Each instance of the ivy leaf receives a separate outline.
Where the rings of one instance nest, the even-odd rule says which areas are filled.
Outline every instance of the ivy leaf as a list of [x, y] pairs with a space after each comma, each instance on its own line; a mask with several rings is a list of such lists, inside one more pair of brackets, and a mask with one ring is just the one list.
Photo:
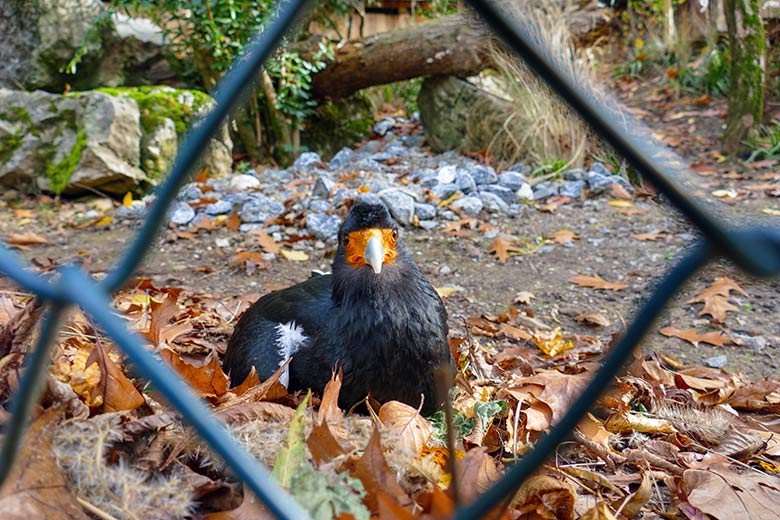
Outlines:
[[481, 424], [483, 428], [483, 432], [486, 432], [494, 417], [502, 412], [507, 410], [508, 406], [506, 400], [496, 400], [492, 401], [482, 402], [479, 401], [474, 404], [474, 412], [481, 420]]
[[277, 455], [274, 464], [273, 470], [271, 475], [283, 487], [290, 488], [294, 477], [304, 463], [305, 459], [305, 432], [304, 417], [305, 411], [311, 396], [311, 391], [309, 391], [304, 399], [298, 407], [290, 424], [287, 438], [282, 448]]

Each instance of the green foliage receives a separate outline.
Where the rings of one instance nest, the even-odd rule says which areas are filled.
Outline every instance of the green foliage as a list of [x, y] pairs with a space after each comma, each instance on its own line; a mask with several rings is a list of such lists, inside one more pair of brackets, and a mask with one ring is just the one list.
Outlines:
[[476, 402], [474, 406], [474, 412], [481, 420], [483, 430], [486, 432], [494, 417], [508, 409], [508, 405], [506, 401], [502, 400], [493, 400], [495, 401], [480, 402]]
[[12, 134], [8, 134], [0, 137], [0, 164], [4, 163], [11, 158], [16, 149], [17, 149], [23, 144], [24, 134], [21, 130]]
[[304, 462], [293, 475], [290, 490], [293, 497], [309, 514], [313, 520], [328, 520], [345, 517], [357, 520], [370, 520], [370, 513], [362, 501], [366, 493], [361, 481], [351, 477], [346, 473], [331, 475], [322, 470], [318, 471], [308, 462]]
[[774, 120], [771, 125], [763, 125], [759, 127], [759, 137], [748, 141], [744, 143], [752, 152], [746, 162], [752, 162], [758, 160], [780, 160], [780, 120]]
[[[453, 425], [456, 430], [456, 435], [458, 439], [462, 438], [471, 433], [476, 425], [476, 420], [473, 418], [469, 418], [457, 410], [453, 408]], [[447, 425], [444, 411], [438, 411], [427, 418], [433, 427], [434, 430], [433, 437], [443, 444], [447, 443]]]
[[532, 177], [544, 177], [548, 179], [559, 179], [566, 168], [570, 166], [570, 162], [562, 159], [554, 159], [552, 160], [546, 160], [539, 166], [534, 169], [531, 174]]
[[113, 28], [112, 13], [110, 10], [106, 10], [95, 18], [92, 26], [87, 32], [79, 47], [71, 58], [64, 66], [60, 68], [60, 72], [69, 75], [76, 75], [79, 65], [83, 59], [90, 51], [100, 47], [103, 43], [106, 35]]
[[297, 53], [283, 50], [277, 54], [276, 59], [269, 63], [268, 72], [277, 81], [276, 85], [277, 107], [282, 113], [292, 118], [296, 125], [300, 128], [302, 121], [311, 115], [317, 104], [310, 96], [310, 90], [313, 75], [325, 68], [327, 59], [331, 59], [333, 55], [331, 49], [321, 43], [317, 52], [310, 61], [304, 59]]
[[402, 103], [408, 115], [420, 110], [417, 104], [417, 98], [424, 78], [416, 78], [411, 80], [398, 82], [390, 84], [384, 86], [384, 102], [390, 104]]
[[310, 390], [298, 407], [290, 423], [288, 434], [286, 441], [276, 457], [271, 475], [279, 484], [287, 488], [291, 486], [293, 477], [298, 471], [305, 461], [305, 430], [304, 417], [307, 406], [311, 396]]
[[632, 185], [639, 186], [643, 184], [641, 174], [620, 155], [611, 148], [606, 147], [601, 150], [600, 154], [594, 157], [595, 160], [611, 167], [611, 170], [617, 174], [624, 174], [627, 179]]

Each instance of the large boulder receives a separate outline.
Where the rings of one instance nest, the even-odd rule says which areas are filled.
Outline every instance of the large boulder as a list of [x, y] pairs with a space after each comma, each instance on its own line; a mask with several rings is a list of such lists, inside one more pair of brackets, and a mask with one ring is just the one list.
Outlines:
[[511, 112], [507, 101], [479, 88], [468, 81], [454, 76], [441, 76], [424, 79], [418, 97], [418, 104], [427, 142], [433, 151], [441, 153], [449, 150], [466, 151], [477, 151], [486, 149], [492, 139], [501, 129], [501, 125]]
[[58, 92], [64, 91], [67, 85], [76, 90], [82, 90], [105, 86], [154, 84], [175, 76], [165, 58], [163, 46], [162, 31], [147, 20], [124, 17], [107, 11], [99, 0], [2, 0], [0, 4], [0, 77], [0, 87], [48, 90]]
[[[48, 191], [56, 194], [77, 195], [94, 189], [116, 195], [148, 186], [167, 169], [175, 156], [179, 141], [198, 114], [209, 107], [211, 99], [203, 93], [166, 87], [140, 87], [97, 91], [77, 92], [65, 95], [50, 94], [42, 91], [26, 92], [0, 89], [0, 184], [29, 192]], [[225, 127], [219, 136], [211, 142], [204, 163], [214, 175], [230, 172], [232, 146]]]

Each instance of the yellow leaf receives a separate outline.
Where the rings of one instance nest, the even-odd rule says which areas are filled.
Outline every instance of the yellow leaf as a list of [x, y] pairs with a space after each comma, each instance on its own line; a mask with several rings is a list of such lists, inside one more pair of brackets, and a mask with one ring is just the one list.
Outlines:
[[633, 202], [628, 200], [613, 199], [608, 201], [608, 205], [619, 208], [630, 208], [634, 206]]
[[441, 207], [445, 207], [462, 196], [461, 192], [457, 192], [445, 200], [440, 202], [439, 205]]
[[738, 194], [737, 193], [736, 191], [732, 190], [720, 189], [722, 190], [716, 190], [712, 192], [712, 196], [719, 198], [727, 198], [732, 199], [736, 198]]
[[536, 346], [549, 357], [555, 357], [561, 354], [567, 350], [572, 349], [575, 345], [570, 341], [564, 341], [562, 334], [561, 328], [557, 327], [554, 331], [536, 331], [532, 334], [532, 338]]
[[762, 213], [774, 216], [780, 216], [780, 210], [772, 208], [763, 208]]
[[221, 223], [226, 221], [229, 217], [230, 216], [226, 215], [222, 214], [224, 215], [218, 215], [215, 220], [217, 224], [221, 224]]
[[95, 222], [93, 226], [98, 227], [104, 226], [110, 224], [113, 220], [114, 219], [110, 216], [104, 216]]
[[460, 289], [456, 287], [448, 286], [450, 287], [436, 287], [435, 289], [441, 298], [445, 298], [459, 291]]
[[133, 197], [131, 192], [127, 192], [123, 198], [122, 203], [122, 205], [127, 207], [132, 206], [133, 202]]
[[309, 258], [305, 252], [296, 250], [291, 250], [281, 249], [280, 252], [287, 260], [291, 261], [300, 262], [307, 261]]
[[149, 305], [150, 303], [150, 298], [148, 294], [136, 294], [138, 295], [134, 295], [131, 299], [131, 302], [136, 304], [143, 305]]
[[727, 159], [728, 158], [724, 156], [719, 153], [715, 152], [713, 155], [717, 163], [722, 163], [726, 161]]
[[634, 46], [638, 48], [640, 48], [644, 46], [644, 40], [641, 38], [636, 38], [634, 42]]

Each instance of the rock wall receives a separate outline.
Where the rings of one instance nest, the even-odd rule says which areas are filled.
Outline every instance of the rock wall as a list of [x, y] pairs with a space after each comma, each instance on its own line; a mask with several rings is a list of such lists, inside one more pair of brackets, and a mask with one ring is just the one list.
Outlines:
[[[29, 192], [47, 191], [57, 194], [76, 195], [96, 189], [114, 195], [119, 195], [148, 185], [165, 172], [173, 160], [187, 128], [212, 103], [211, 98], [200, 92], [162, 87], [140, 87], [80, 92], [64, 95], [50, 94], [42, 91], [26, 92], [0, 89], [0, 184]], [[212, 141], [203, 161], [212, 174], [218, 175], [230, 172], [232, 145], [226, 129]]]

